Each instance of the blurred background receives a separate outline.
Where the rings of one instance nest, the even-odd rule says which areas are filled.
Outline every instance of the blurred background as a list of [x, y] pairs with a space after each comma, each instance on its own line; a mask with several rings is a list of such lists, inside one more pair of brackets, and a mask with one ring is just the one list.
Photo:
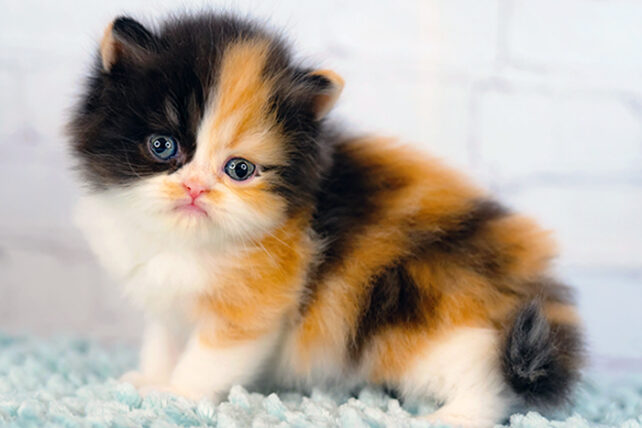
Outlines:
[[334, 114], [360, 130], [394, 135], [441, 156], [480, 180], [512, 207], [532, 214], [558, 234], [562, 252], [557, 268], [562, 277], [578, 289], [580, 307], [587, 324], [592, 362], [597, 368], [642, 369], [642, 0], [512, 0], [302, 1], [294, 0], [215, 2], [118, 0], [114, 1], [55, 1], [0, 0], [0, 283], [0, 330], [11, 333], [68, 334], [87, 336], [105, 341], [135, 341], [140, 334], [141, 318], [120, 296], [118, 285], [100, 269], [70, 218], [79, 191], [66, 152], [63, 125], [104, 28], [118, 14], [127, 13], [147, 24], [169, 12], [210, 6], [266, 19], [289, 34], [300, 54], [342, 74], [348, 84]]

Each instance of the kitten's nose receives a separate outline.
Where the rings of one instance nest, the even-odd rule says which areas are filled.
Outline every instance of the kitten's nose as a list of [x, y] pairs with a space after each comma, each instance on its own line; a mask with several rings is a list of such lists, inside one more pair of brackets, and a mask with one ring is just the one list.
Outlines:
[[209, 189], [201, 183], [195, 180], [188, 180], [183, 182], [183, 186], [187, 191], [190, 195], [194, 201], [200, 195]]

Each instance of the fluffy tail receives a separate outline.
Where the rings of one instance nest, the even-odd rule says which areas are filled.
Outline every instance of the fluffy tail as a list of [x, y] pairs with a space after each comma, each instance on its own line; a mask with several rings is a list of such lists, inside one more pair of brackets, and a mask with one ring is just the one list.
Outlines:
[[522, 307], [517, 314], [507, 335], [502, 361], [505, 378], [514, 391], [523, 398], [527, 404], [545, 408], [556, 407], [567, 402], [571, 392], [579, 377], [579, 370], [582, 363], [583, 349], [582, 335], [578, 327], [574, 325], [551, 322], [544, 316], [541, 302], [535, 300]]

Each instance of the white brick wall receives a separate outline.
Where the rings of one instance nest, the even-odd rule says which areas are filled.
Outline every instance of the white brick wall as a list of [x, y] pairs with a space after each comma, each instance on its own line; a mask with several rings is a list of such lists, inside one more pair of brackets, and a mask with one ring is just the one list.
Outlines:
[[586, 75], [603, 72], [612, 73], [634, 74], [642, 69], [642, 56], [639, 52], [642, 35], [642, 2], [635, 0], [600, 1], [596, 0], [516, 0], [509, 3], [511, 18], [508, 23], [509, 35], [507, 41], [512, 59], [516, 62], [552, 69], [559, 68], [568, 68], [580, 71]]
[[537, 174], [544, 174], [569, 177], [578, 176], [611, 177], [616, 176], [631, 176], [638, 172], [642, 163], [642, 124], [638, 112], [631, 108], [616, 95], [581, 95], [565, 92], [551, 92], [526, 88], [500, 86], [483, 92], [480, 97], [479, 132], [475, 137], [479, 146], [479, 162], [498, 179], [504, 181], [525, 180]]
[[[557, 232], [564, 252], [559, 264], [562, 275], [579, 287], [581, 307], [589, 327], [592, 350], [596, 356], [642, 359], [639, 305], [642, 293], [642, 17], [641, 0], [410, 0], [398, 2], [344, 1], [307, 2], [254, 0], [241, 2], [208, 2], [261, 17], [270, 17], [275, 26], [285, 26], [303, 54], [339, 71], [348, 83], [337, 113], [360, 129], [399, 136], [441, 156], [479, 178], [512, 206], [531, 213]], [[203, 5], [202, 1], [161, 1], [150, 7], [144, 0], [40, 2], [36, 1], [0, 0], [0, 265], [0, 329], [43, 333], [73, 332], [106, 338], [136, 338], [140, 317], [123, 305], [114, 285], [95, 264], [81, 236], [71, 226], [69, 216], [78, 191], [70, 172], [61, 130], [65, 115], [103, 27], [116, 14], [127, 11], [144, 20], [170, 10]]]

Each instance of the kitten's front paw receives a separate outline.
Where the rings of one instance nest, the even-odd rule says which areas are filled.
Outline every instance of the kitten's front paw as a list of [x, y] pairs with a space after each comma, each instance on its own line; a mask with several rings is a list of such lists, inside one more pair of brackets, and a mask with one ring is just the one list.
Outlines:
[[129, 383], [138, 388], [142, 386], [147, 383], [145, 375], [139, 371], [135, 370], [132, 370], [125, 373], [119, 378], [119, 382]]
[[455, 428], [490, 428], [495, 425], [495, 421], [482, 417], [476, 417], [469, 415], [450, 413], [452, 412], [443, 412], [438, 411], [421, 417], [421, 419], [427, 421], [436, 426], [447, 426]]
[[138, 388], [140, 395], [144, 397], [154, 392], [167, 393], [180, 396], [194, 401], [198, 401], [202, 399], [206, 399], [213, 402], [214, 404], [218, 404], [221, 400], [220, 395], [210, 394], [206, 394], [177, 386], [178, 385], [166, 384], [151, 384]]
[[125, 373], [119, 379], [120, 382], [124, 382], [132, 384], [134, 387], [139, 388], [151, 385], [162, 383], [164, 379], [153, 377], [136, 370], [132, 370]]

